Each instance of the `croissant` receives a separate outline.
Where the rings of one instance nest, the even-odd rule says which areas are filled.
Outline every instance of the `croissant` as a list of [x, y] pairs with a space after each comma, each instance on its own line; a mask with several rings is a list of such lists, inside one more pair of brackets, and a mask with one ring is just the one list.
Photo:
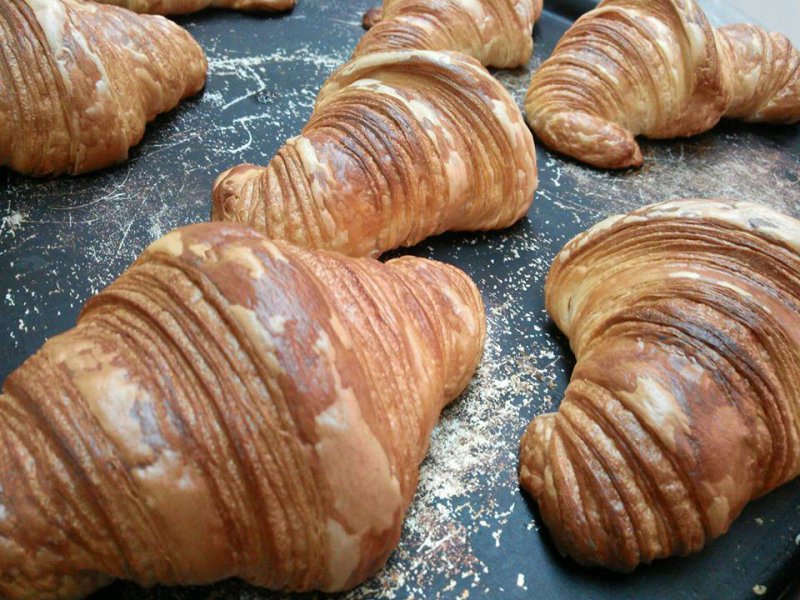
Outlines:
[[223, 173], [214, 184], [212, 219], [244, 222], [276, 238], [309, 248], [325, 248], [356, 256], [377, 255], [387, 250], [414, 244], [431, 235], [450, 230], [487, 230], [510, 226], [526, 213], [537, 185], [536, 160], [532, 137], [513, 98], [477, 61], [459, 53], [424, 51], [402, 51], [364, 56], [347, 63], [326, 82], [320, 92], [311, 118], [299, 137], [288, 140], [266, 168], [243, 164]]
[[558, 412], [534, 418], [521, 441], [520, 482], [537, 502], [558, 549], [581, 563], [626, 571], [659, 558], [694, 553], [726, 531], [747, 503], [800, 474], [800, 258], [800, 221], [756, 204], [717, 200], [689, 200], [658, 204], [606, 220], [575, 238], [556, 256], [545, 286], [547, 310], [568, 339], [578, 361]]
[[236, 576], [258, 586], [291, 590], [339, 590], [352, 587], [380, 569], [398, 541], [404, 514], [413, 496], [429, 436], [442, 408], [465, 388], [480, 359], [485, 331], [484, 310], [477, 289], [465, 274], [451, 266], [408, 256], [382, 263], [269, 242], [263, 235], [243, 226], [204, 223], [175, 230], [150, 246], [126, 273], [86, 305], [75, 328], [51, 340], [7, 379], [0, 401], [0, 596], [7, 600], [77, 599], [117, 577], [142, 584], [199, 584]]
[[785, 36], [750, 25], [736, 25], [713, 29], [694, 0], [605, 0], [594, 10], [582, 16], [560, 40], [553, 53], [534, 74], [525, 101], [528, 123], [546, 146], [602, 169], [640, 166], [644, 160], [634, 137], [641, 134], [654, 139], [696, 135], [714, 127], [723, 116], [752, 122], [789, 123], [800, 121], [800, 54]]
[[282, 11], [291, 9], [296, 4], [296, 0], [94, 0], [103, 3], [117, 5], [141, 13], [168, 15], [192, 13], [209, 7], [249, 11]]
[[3, 0], [0, 6], [0, 164], [24, 174], [38, 176], [85, 173], [126, 160], [129, 148], [141, 141], [146, 123], [160, 113], [173, 109], [182, 99], [199, 91], [205, 85], [206, 61], [202, 49], [184, 29], [161, 17], [140, 16], [120, 8], [103, 6], [80, 0]]
[[364, 35], [355, 50], [355, 56], [384, 51], [415, 49], [460, 51], [475, 58], [484, 65], [500, 68], [514, 68], [525, 64], [530, 60], [533, 50], [532, 29], [542, 12], [542, 0], [384, 0], [381, 8], [372, 9], [365, 14], [363, 23], [370, 31]]

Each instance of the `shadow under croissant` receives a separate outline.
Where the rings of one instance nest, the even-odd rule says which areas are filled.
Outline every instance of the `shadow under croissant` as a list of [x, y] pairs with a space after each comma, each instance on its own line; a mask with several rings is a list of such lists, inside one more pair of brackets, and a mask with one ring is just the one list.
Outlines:
[[289, 597], [295, 600], [311, 600], [319, 598], [336, 598], [337, 595], [329, 595], [318, 593], [294, 594], [284, 594], [256, 588], [236, 579], [232, 579], [209, 586], [185, 587], [170, 587], [158, 586], [148, 589], [143, 588], [133, 583], [118, 581], [88, 597], [87, 600], [224, 600], [236, 598], [285, 598]]
[[[0, 184], [6, 187], [15, 186], [21, 186], [26, 184], [35, 185], [40, 188], [46, 186], [51, 182], [60, 182], [64, 180], [76, 183], [91, 185], [105, 178], [112, 180], [119, 177], [120, 173], [129, 169], [131, 165], [154, 149], [154, 144], [164, 132], [174, 129], [182, 116], [186, 113], [197, 110], [206, 90], [205, 86], [200, 92], [181, 101], [179, 105], [170, 111], [157, 115], [154, 119], [146, 124], [142, 139], [129, 149], [127, 160], [96, 170], [75, 175], [61, 175], [46, 177], [34, 177], [17, 173], [6, 167], [0, 165]], [[71, 195], [63, 194], [61, 200], [64, 204], [69, 202]], [[209, 177], [209, 186], [213, 178]]]
[[[402, 247], [383, 253], [379, 258], [383, 262], [405, 255], [409, 255], [426, 258], [432, 258], [432, 252], [439, 248], [446, 248], [452, 252], [493, 241], [500, 240], [505, 237], [523, 233], [529, 228], [529, 218], [525, 216], [509, 227], [504, 229], [484, 231], [451, 231], [429, 237], [414, 246]], [[470, 270], [470, 263], [458, 265], [471, 276], [476, 269]], [[487, 257], [475, 255], [471, 258], [483, 260]]]
[[[154, 149], [154, 144], [164, 132], [176, 129], [176, 125], [180, 123], [179, 119], [186, 114], [197, 111], [203, 101], [203, 96], [208, 90], [208, 77], [205, 86], [196, 94], [185, 99], [173, 110], [157, 115], [155, 119], [147, 124], [141, 141], [130, 149], [127, 160], [110, 168], [115, 169], [140, 159]], [[102, 173], [102, 170], [94, 173]]]
[[[736, 152], [736, 148], [731, 146], [725, 138], [732, 135], [744, 136], [744, 141], [750, 136], [757, 137], [763, 143], [774, 143], [781, 147], [794, 145], [800, 142], [800, 123], [793, 125], [776, 125], [765, 123], [750, 123], [723, 118], [715, 127], [707, 131], [693, 136], [663, 139], [653, 139], [637, 135], [636, 140], [641, 149], [644, 161], [641, 167], [630, 167], [618, 169], [609, 169], [596, 167], [547, 147], [541, 139], [534, 134], [537, 150], [543, 148], [550, 155], [556, 156], [565, 163], [585, 169], [598, 174], [606, 174], [610, 178], [628, 178], [646, 175], [657, 166], [657, 161], [664, 160], [664, 157], [676, 154], [701, 162], [712, 152], [724, 146], [726, 151]], [[787, 171], [787, 177], [792, 178], [792, 173]]]
[[223, 14], [227, 16], [234, 14], [243, 19], [266, 21], [278, 20], [285, 18], [293, 12], [294, 8], [284, 11], [257, 11], [259, 10], [248, 11], [220, 8], [208, 8], [196, 12], [183, 15], [170, 15], [169, 18], [183, 27], [201, 25], [219, 18]]
[[749, 123], [728, 119], [723, 119], [711, 130], [690, 137], [666, 139], [653, 139], [642, 137], [637, 138], [645, 158], [644, 165], [639, 169], [625, 169], [614, 173], [634, 174], [647, 171], [649, 166], [663, 154], [680, 151], [688, 158], [703, 160], [708, 153], [721, 149], [724, 144], [725, 152], [737, 153], [737, 147], [730, 144], [729, 136], [736, 135], [746, 140], [750, 135], [765, 143], [773, 142], [781, 146], [795, 144], [800, 141], [800, 125], [789, 126], [760, 123]]
[[[536, 502], [524, 491], [520, 490], [531, 519], [537, 526], [536, 531], [531, 530], [527, 535], [536, 536], [536, 544], [542, 546], [544, 550], [540, 555], [568, 578], [592, 585], [593, 590], [604, 589], [615, 592], [640, 589], [639, 580], [679, 580], [692, 563], [696, 563], [701, 570], [705, 564], [713, 570], [714, 556], [721, 554], [734, 557], [741, 548], [741, 539], [749, 537], [747, 533], [752, 530], [773, 525], [776, 532], [782, 531], [778, 518], [769, 523], [762, 522], [758, 515], [763, 514], [764, 506], [786, 503], [785, 518], [793, 518], [791, 514], [800, 511], [800, 506], [789, 506], [800, 489], [800, 480], [796, 480], [749, 504], [731, 527], [729, 533], [709, 543], [701, 552], [685, 557], [676, 556], [641, 565], [632, 573], [618, 573], [598, 567], [582, 566], [570, 558], [561, 555], [544, 524]], [[800, 556], [796, 553], [787, 553], [784, 557], [787, 563], [780, 569], [775, 569], [773, 577], [752, 583], [763, 586], [768, 590], [759, 598], [787, 600], [796, 597], [787, 593], [795, 582], [795, 575], [800, 569]], [[741, 598], [735, 594], [741, 589], [734, 558], [729, 572], [722, 575], [717, 598]], [[688, 583], [681, 598], [700, 598]], [[757, 546], [744, 553], [756, 559], [761, 551]], [[763, 499], [773, 495], [783, 496], [770, 501]]]

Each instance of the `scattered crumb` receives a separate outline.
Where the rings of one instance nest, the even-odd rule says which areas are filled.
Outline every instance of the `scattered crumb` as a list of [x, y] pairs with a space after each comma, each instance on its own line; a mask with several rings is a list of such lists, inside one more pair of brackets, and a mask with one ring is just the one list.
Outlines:
[[16, 237], [16, 233], [22, 226], [27, 216], [26, 214], [20, 211], [13, 211], [0, 219], [0, 233], [4, 233], [12, 237]]
[[492, 537], [494, 538], [495, 542], [495, 547], [500, 547], [501, 544], [500, 539], [502, 534], [502, 530], [497, 530], [492, 533]]
[[767, 587], [763, 585], [758, 584], [752, 587], [754, 593], [759, 596], [765, 595], [767, 591]]

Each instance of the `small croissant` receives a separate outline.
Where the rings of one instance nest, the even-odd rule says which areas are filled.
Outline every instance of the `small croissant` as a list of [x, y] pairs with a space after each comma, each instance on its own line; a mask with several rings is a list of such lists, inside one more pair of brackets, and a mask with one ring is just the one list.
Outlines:
[[103, 3], [117, 5], [139, 13], [169, 15], [186, 14], [209, 8], [218, 8], [248, 11], [285, 11], [294, 7], [296, 0], [94, 0]]
[[76, 328], [51, 339], [7, 379], [0, 400], [0, 596], [6, 600], [68, 600], [81, 598], [118, 577], [146, 585], [205, 584], [236, 576], [256, 586], [287, 590], [343, 590], [356, 585], [380, 569], [398, 542], [405, 513], [414, 494], [430, 434], [442, 408], [465, 388], [479, 362], [485, 331], [484, 308], [474, 283], [455, 267], [408, 256], [383, 263], [273, 243], [248, 227], [208, 222], [179, 229], [156, 241], [119, 279], [85, 305]]
[[452, 230], [463, 231], [496, 229], [510, 226], [526, 213], [537, 185], [536, 157], [532, 137], [513, 98], [476, 60], [459, 53], [427, 51], [398, 51], [361, 56], [344, 65], [322, 86], [312, 117], [299, 136], [289, 140], [266, 167], [243, 164], [221, 174], [214, 185], [212, 219], [248, 223], [274, 239], [285, 240], [304, 247], [330, 249], [354, 256], [376, 256], [387, 250], [415, 244], [429, 236]]
[[578, 20], [561, 39], [553, 53], [534, 74], [525, 102], [528, 121], [539, 139], [550, 148], [599, 168], [621, 168], [642, 165], [643, 158], [635, 137], [668, 138], [691, 136], [713, 128], [723, 116], [751, 122], [786, 124], [800, 122], [800, 54], [785, 36], [750, 25], [734, 25], [713, 29], [694, 0], [606, 0]]
[[689, 200], [658, 204], [606, 220], [575, 238], [557, 255], [545, 284], [547, 310], [568, 339], [578, 361], [558, 412], [535, 417], [521, 440], [520, 482], [540, 506], [541, 515], [561, 552], [582, 563], [626, 572], [659, 558], [697, 552], [712, 540], [725, 533], [747, 503], [798, 476], [800, 464], [800, 221], [756, 204], [717, 200]]
[[364, 16], [364, 26], [369, 29], [356, 47], [355, 56], [384, 51], [415, 49], [459, 51], [475, 58], [485, 66], [512, 68], [524, 65], [530, 60], [533, 50], [532, 29], [542, 12], [542, 0], [384, 0], [382, 7], [369, 10]]
[[206, 60], [202, 49], [184, 29], [161, 17], [142, 16], [123, 9], [77, 0], [3, 0], [0, 4], [0, 164], [27, 175], [38, 176], [87, 173], [126, 160], [130, 148], [141, 140], [146, 124], [159, 114], [171, 110], [184, 98], [198, 92], [205, 83]]

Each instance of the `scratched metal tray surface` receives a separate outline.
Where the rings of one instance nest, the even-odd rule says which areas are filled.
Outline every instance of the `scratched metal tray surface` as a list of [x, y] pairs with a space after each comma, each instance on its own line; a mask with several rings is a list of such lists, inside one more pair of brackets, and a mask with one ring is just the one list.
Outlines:
[[[484, 294], [489, 327], [485, 358], [469, 389], [445, 411], [432, 439], [415, 500], [407, 516], [401, 542], [383, 572], [345, 597], [356, 598], [719, 598], [786, 597], [800, 573], [800, 479], [749, 505], [728, 534], [694, 557], [661, 561], [625, 577], [579, 567], [557, 554], [534, 506], [520, 491], [516, 480], [518, 439], [532, 417], [557, 408], [573, 363], [566, 343], [548, 319], [543, 308], [543, 285], [550, 261], [567, 240], [604, 217], [666, 198], [724, 196], [759, 201], [800, 217], [800, 128], [753, 127], [727, 122], [714, 131], [689, 140], [643, 143], [646, 165], [639, 171], [608, 173], [592, 170], [538, 148], [541, 184], [528, 217], [509, 230], [484, 234], [444, 235], [408, 251], [452, 263], [470, 273]], [[298, 132], [309, 116], [317, 90], [330, 71], [345, 61], [362, 32], [359, 18], [376, 0], [301, 0], [292, 14], [275, 17], [211, 11], [180, 19], [209, 54], [209, 78], [204, 93], [157, 120], [125, 164], [90, 176], [35, 182], [0, 169], [0, 381], [49, 337], [72, 326], [83, 302], [121, 273], [146, 245], [174, 227], [208, 219], [210, 185], [218, 172], [240, 162], [266, 163], [284, 140]], [[574, 1], [550, 4], [535, 30], [536, 51], [529, 68], [496, 74], [521, 103], [531, 72], [549, 53], [582, 6]], [[264, 599], [284, 596], [230, 581], [204, 588], [144, 590], [128, 583], [115, 583], [92, 599]]]

